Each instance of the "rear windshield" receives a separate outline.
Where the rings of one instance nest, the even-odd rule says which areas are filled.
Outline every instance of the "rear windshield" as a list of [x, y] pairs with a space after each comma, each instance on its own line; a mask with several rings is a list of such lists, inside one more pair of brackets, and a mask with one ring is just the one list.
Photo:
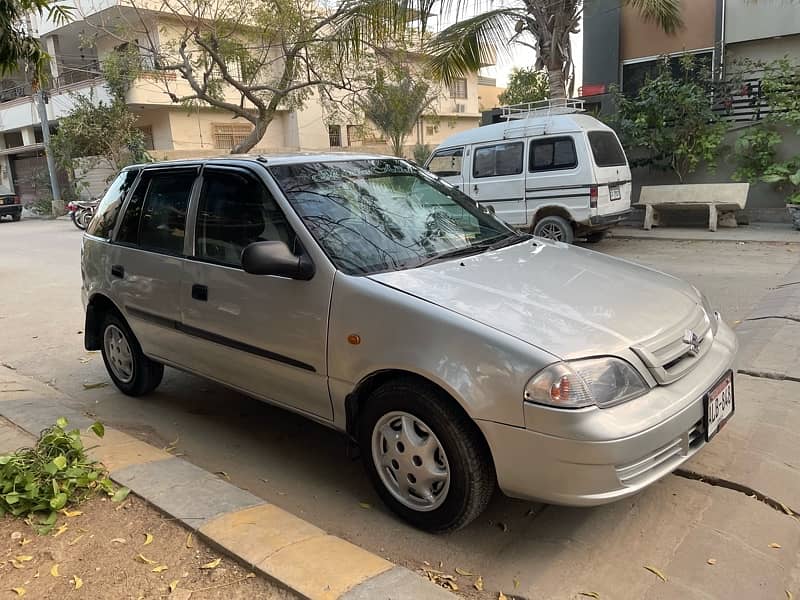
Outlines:
[[609, 131], [590, 131], [588, 136], [594, 159], [597, 166], [602, 167], [626, 166], [627, 162], [622, 148], [615, 134]]

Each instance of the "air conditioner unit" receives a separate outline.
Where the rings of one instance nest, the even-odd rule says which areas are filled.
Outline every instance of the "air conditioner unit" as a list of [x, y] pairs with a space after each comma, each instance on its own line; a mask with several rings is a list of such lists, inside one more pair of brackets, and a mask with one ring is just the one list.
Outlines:
[[466, 104], [460, 103], [456, 103], [455, 106], [455, 112], [458, 113], [465, 113], [466, 111]]

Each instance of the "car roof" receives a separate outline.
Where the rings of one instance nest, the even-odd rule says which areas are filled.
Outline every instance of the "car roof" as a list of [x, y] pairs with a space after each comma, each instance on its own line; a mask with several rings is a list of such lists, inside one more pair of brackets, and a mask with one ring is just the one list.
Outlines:
[[609, 127], [590, 115], [578, 113], [544, 116], [534, 116], [523, 119], [514, 119], [504, 122], [479, 127], [454, 134], [444, 140], [438, 147], [443, 148], [493, 141], [514, 139], [566, 133], [575, 133], [584, 131], [601, 130], [614, 131]]
[[259, 154], [232, 154], [215, 157], [204, 157], [193, 159], [180, 159], [130, 165], [125, 169], [156, 168], [205, 165], [224, 165], [252, 163], [267, 167], [276, 165], [357, 160], [392, 159], [403, 160], [397, 157], [378, 154], [338, 152], [296, 152], [294, 153]]

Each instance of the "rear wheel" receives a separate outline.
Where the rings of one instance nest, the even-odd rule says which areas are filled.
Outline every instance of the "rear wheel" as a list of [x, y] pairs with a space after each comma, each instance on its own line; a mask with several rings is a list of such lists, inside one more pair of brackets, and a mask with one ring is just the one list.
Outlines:
[[390, 509], [414, 526], [433, 532], [445, 532], [460, 529], [476, 518], [486, 507], [495, 489], [495, 474], [490, 454], [474, 423], [462, 412], [451, 404], [452, 400], [432, 386], [409, 378], [390, 382], [380, 387], [369, 397], [361, 419], [359, 434], [361, 450], [367, 472], [377, 492]]
[[12, 221], [17, 222], [21, 220], [21, 213], [16, 213], [12, 215]]
[[147, 394], [154, 390], [161, 382], [163, 375], [163, 365], [152, 360], [144, 355], [138, 342], [133, 333], [123, 319], [113, 313], [108, 313], [105, 317], [102, 330], [102, 356], [108, 372], [117, 387], [124, 393], [131, 396], [139, 396]]
[[570, 223], [562, 217], [553, 215], [545, 217], [538, 221], [534, 227], [533, 234], [542, 238], [569, 243], [574, 242], [574, 232]]

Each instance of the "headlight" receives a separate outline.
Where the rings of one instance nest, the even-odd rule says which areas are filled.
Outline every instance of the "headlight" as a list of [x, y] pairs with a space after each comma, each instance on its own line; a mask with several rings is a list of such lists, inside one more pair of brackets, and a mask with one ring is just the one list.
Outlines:
[[563, 408], [581, 408], [595, 405], [602, 408], [630, 400], [646, 393], [649, 387], [634, 367], [624, 360], [612, 357], [597, 358], [558, 363], [545, 368], [537, 374], [527, 383], [524, 393], [525, 400], [541, 404]]

